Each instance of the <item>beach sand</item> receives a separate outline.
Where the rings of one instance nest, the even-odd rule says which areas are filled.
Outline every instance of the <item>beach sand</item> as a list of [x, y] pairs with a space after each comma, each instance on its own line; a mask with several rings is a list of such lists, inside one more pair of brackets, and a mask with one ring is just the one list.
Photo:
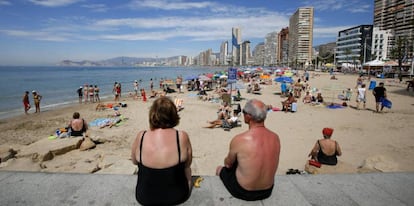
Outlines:
[[[357, 168], [364, 163], [377, 171], [387, 172], [396, 171], [414, 171], [414, 121], [414, 92], [407, 92], [405, 84], [396, 82], [392, 79], [374, 79], [377, 83], [384, 82], [390, 99], [393, 103], [392, 109], [384, 108], [384, 113], [374, 113], [375, 107], [375, 101], [371, 90], [367, 90], [367, 110], [358, 110], [354, 109], [356, 96], [354, 92], [348, 107], [336, 109], [329, 109], [321, 105], [306, 105], [298, 101], [298, 111], [294, 113], [276, 112], [269, 112], [265, 124], [270, 129], [279, 135], [281, 143], [281, 153], [279, 167], [277, 174], [284, 174], [290, 168], [303, 170], [310, 151], [317, 139], [322, 138], [322, 130], [325, 126], [334, 128], [333, 139], [339, 142], [343, 153], [339, 160]], [[122, 97], [121, 102], [126, 103], [127, 107], [121, 108], [120, 112], [127, 120], [123, 121], [121, 125], [110, 128], [90, 127], [89, 136], [94, 140], [104, 140], [99, 142], [94, 149], [83, 151], [76, 149], [41, 163], [32, 161], [29, 156], [7, 161], [0, 164], [0, 170], [12, 170], [58, 172], [86, 172], [78, 168], [81, 164], [96, 163], [98, 159], [106, 158], [126, 164], [130, 164], [130, 148], [139, 130], [148, 129], [148, 111], [153, 99], [149, 99], [145, 102], [127, 97]], [[221, 128], [209, 129], [202, 127], [207, 125], [206, 121], [213, 120], [217, 117], [217, 110], [220, 104], [201, 100], [192, 92], [167, 94], [172, 98], [178, 97], [183, 99], [184, 110], [180, 111], [181, 122], [176, 128], [188, 132], [193, 148], [193, 162], [192, 167], [193, 175], [214, 175], [216, 166], [221, 165], [228, 151], [229, 143], [234, 135], [248, 129], [247, 124], [225, 131]], [[72, 106], [33, 114], [33, 108], [29, 111], [31, 114], [0, 120], [0, 152], [10, 147], [19, 152], [23, 152], [28, 145], [42, 140], [46, 143], [54, 141], [67, 141], [64, 139], [46, 140], [57, 128], [65, 127], [71, 119], [73, 112], [78, 111], [85, 120], [89, 122], [97, 118], [107, 117], [112, 114], [114, 110], [95, 111], [96, 103], [91, 103]], [[337, 80], [331, 80], [328, 73], [318, 73], [308, 81], [312, 88], [320, 89], [327, 102], [343, 103], [336, 96], [347, 88], [355, 88], [357, 76], [353, 75], [336, 74]], [[245, 89], [241, 89], [241, 96], [246, 99], [240, 102], [242, 108], [247, 99], [255, 98], [275, 107], [281, 108], [281, 101], [285, 99], [280, 97], [280, 84], [274, 83], [270, 85], [261, 85], [263, 91], [260, 95], [246, 93]], [[369, 83], [366, 79], [365, 84], [369, 87]]]

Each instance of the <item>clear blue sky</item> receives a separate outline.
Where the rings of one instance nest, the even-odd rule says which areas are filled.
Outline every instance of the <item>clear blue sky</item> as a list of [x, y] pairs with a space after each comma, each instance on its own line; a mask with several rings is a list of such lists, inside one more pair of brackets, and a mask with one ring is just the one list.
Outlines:
[[53, 65], [63, 60], [102, 60], [119, 56], [142, 57], [166, 57], [178, 55], [196, 56], [201, 52], [210, 48], [215, 52], [219, 52], [220, 43], [227, 40], [231, 42], [231, 27], [240, 27], [242, 31], [242, 40], [250, 40], [252, 47], [263, 41], [266, 34], [288, 26], [290, 17], [299, 7], [314, 6], [314, 46], [335, 41], [338, 31], [358, 25], [373, 23], [373, 0], [191, 0], [36, 0], [0, 0], [0, 65]]

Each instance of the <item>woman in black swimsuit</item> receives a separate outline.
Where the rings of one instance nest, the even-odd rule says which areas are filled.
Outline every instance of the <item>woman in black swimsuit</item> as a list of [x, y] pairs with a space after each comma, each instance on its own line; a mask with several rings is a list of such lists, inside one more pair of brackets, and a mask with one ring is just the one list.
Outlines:
[[139, 203], [143, 205], [173, 205], [183, 203], [189, 198], [191, 191], [191, 175], [192, 149], [188, 134], [184, 131], [178, 131], [173, 128], [179, 124], [179, 118], [176, 107], [173, 101], [166, 97], [159, 97], [153, 104], [150, 109], [149, 116], [150, 130], [140, 131], [137, 136], [132, 146], [132, 162], [138, 166], [138, 176], [136, 188], [136, 198]]
[[342, 154], [341, 149], [339, 145], [336, 141], [332, 140], [331, 137], [333, 130], [332, 128], [324, 128], [322, 131], [324, 138], [317, 141], [314, 146], [309, 155], [312, 159], [314, 159], [323, 164], [330, 165], [336, 165], [337, 163], [337, 156], [339, 156]]

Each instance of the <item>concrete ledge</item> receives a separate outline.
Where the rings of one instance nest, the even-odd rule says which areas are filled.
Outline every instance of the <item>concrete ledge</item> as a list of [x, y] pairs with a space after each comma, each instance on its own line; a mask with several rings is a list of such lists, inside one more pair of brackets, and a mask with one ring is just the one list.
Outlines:
[[[362, 174], [314, 175], [293, 175], [277, 176], [272, 196], [268, 199], [262, 201], [248, 202], [234, 198], [228, 193], [218, 177], [214, 176], [205, 176], [200, 188], [193, 188], [191, 198], [182, 205], [295, 205], [383, 205], [413, 205], [414, 199], [414, 173], [368, 173]], [[54, 205], [138, 205], [135, 199], [135, 191], [136, 175], [79, 174], [67, 173], [48, 173], [0, 171], [0, 205], [37, 205], [41, 206]]]

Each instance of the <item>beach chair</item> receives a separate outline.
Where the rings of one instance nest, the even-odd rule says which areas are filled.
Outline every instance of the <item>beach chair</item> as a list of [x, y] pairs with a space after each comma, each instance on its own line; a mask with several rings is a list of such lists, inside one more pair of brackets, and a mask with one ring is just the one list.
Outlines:
[[231, 95], [226, 93], [224, 94], [222, 94], [221, 99], [222, 97], [222, 101], [228, 103], [228, 105], [231, 105]]

